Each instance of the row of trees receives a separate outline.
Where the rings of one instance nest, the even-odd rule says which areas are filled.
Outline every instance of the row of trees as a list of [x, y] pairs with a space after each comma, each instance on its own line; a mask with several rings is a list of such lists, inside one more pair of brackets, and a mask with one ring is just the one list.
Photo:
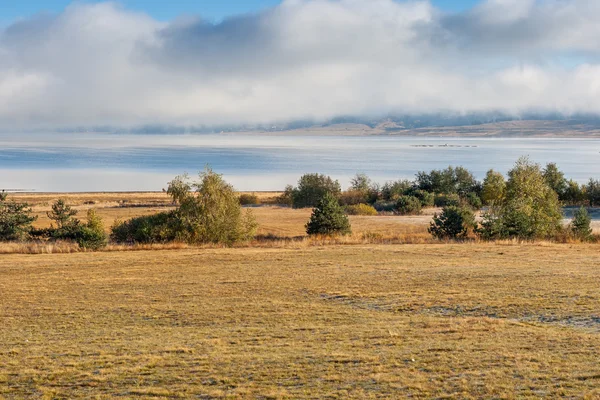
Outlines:
[[[563, 175], [554, 164], [548, 164], [544, 169], [522, 157], [508, 174], [508, 179], [496, 172], [489, 171], [484, 181], [479, 183], [469, 171], [461, 167], [418, 173], [414, 181], [398, 181], [379, 186], [361, 173], [352, 180], [350, 191], [342, 192], [339, 183], [324, 175], [308, 174], [301, 177], [297, 187], [288, 187], [281, 199], [295, 207], [315, 207], [306, 228], [308, 234], [348, 234], [351, 229], [346, 213], [372, 215], [380, 211], [392, 211], [402, 214], [418, 214], [422, 207], [437, 205], [443, 207], [442, 214], [434, 216], [430, 229], [432, 235], [439, 238], [462, 238], [473, 233], [486, 240], [511, 238], [530, 239], [553, 237], [562, 230], [562, 205], [569, 199], [577, 198], [593, 205], [600, 204], [596, 197], [600, 184], [592, 179], [585, 188], [565, 179]], [[186, 175], [177, 177], [169, 183], [167, 192], [177, 206], [174, 210], [117, 222], [112, 226], [110, 239], [122, 243], [160, 243], [175, 241], [191, 243], [221, 243], [229, 245], [254, 238], [257, 225], [250, 211], [243, 212], [239, 199], [232, 186], [225, 182], [220, 175], [207, 168], [199, 177], [199, 181], [193, 181]], [[85, 223], [76, 218], [77, 212], [62, 200], [58, 200], [47, 214], [53, 222], [50, 228], [34, 229], [31, 224], [36, 220], [27, 204], [10, 200], [3, 191], [0, 195], [0, 241], [35, 240], [69, 240], [77, 242], [83, 248], [97, 249], [105, 245], [108, 239], [101, 220], [94, 210], [89, 210]], [[570, 229], [573, 235], [585, 239], [591, 235], [590, 219], [583, 207], [576, 214]], [[483, 203], [487, 205], [480, 222], [476, 222], [474, 211], [481, 208]]]
[[[555, 237], [560, 233], [565, 233], [562, 224], [562, 205], [569, 190], [560, 192], [561, 188], [573, 187], [577, 184], [565, 182], [562, 174], [554, 164], [548, 164], [545, 169], [526, 158], [520, 158], [508, 174], [508, 179], [496, 172], [490, 170], [482, 183], [477, 182], [471, 173], [461, 167], [418, 174], [414, 182], [402, 181], [389, 183], [380, 188], [372, 183], [366, 175], [358, 175], [352, 180], [350, 194], [342, 193], [337, 182], [323, 175], [313, 174], [302, 176], [297, 188], [288, 188], [285, 195], [290, 197], [294, 207], [310, 205], [316, 200], [320, 221], [326, 220], [321, 209], [335, 212], [337, 217], [328, 219], [328, 225], [336, 223], [341, 234], [349, 229], [339, 215], [340, 205], [344, 204], [347, 198], [358, 198], [376, 205], [380, 200], [387, 201], [395, 197], [394, 210], [402, 214], [417, 213], [424, 205], [433, 205], [438, 201], [444, 200], [442, 213], [434, 216], [429, 231], [433, 236], [442, 239], [464, 238], [473, 233], [485, 240], [491, 240], [515, 238], [526, 240]], [[585, 208], [581, 207], [576, 213], [567, 233], [585, 241], [591, 237], [590, 218]], [[476, 221], [474, 210], [479, 209], [484, 202], [488, 206], [483, 214], [480, 223]], [[589, 181], [587, 193], [594, 193], [595, 181]], [[314, 231], [314, 226], [309, 223], [308, 232]], [[590, 198], [589, 203], [594, 204], [594, 199]], [[333, 229], [327, 228], [328, 233], [332, 233]], [[564, 194], [562, 201], [559, 192]]]
[[[295, 208], [314, 207], [327, 192], [336, 197], [342, 206], [352, 206], [360, 204], [370, 204], [378, 211], [388, 211], [403, 214], [418, 214], [423, 207], [466, 206], [475, 210], [487, 205], [491, 207], [498, 204], [504, 196], [507, 189], [507, 181], [502, 174], [493, 170], [488, 171], [483, 182], [478, 181], [471, 172], [464, 168], [451, 166], [445, 169], [417, 173], [414, 180], [400, 180], [379, 185], [364, 174], [357, 174], [351, 181], [349, 189], [343, 192], [338, 181], [321, 174], [305, 174], [300, 178], [296, 187], [287, 186], [284, 193], [279, 200], [281, 204], [288, 204]], [[562, 205], [589, 206], [600, 206], [600, 181], [592, 179], [585, 185], [566, 179], [563, 172], [553, 163], [548, 163], [544, 169], [535, 164], [542, 182], [553, 191]]]

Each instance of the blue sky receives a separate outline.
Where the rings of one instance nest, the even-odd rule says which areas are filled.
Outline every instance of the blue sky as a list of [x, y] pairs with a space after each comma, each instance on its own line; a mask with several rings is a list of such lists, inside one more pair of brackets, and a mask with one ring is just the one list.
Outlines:
[[[211, 20], [218, 20], [230, 15], [257, 11], [278, 4], [280, 0], [154, 0], [119, 0], [118, 2], [124, 5], [128, 8], [145, 12], [160, 20], [169, 20], [180, 15], [187, 14], [200, 15]], [[68, 0], [1, 0], [0, 5], [0, 21], [8, 23], [16, 19], [23, 18], [41, 12], [59, 12], [72, 2]], [[452, 12], [458, 12], [470, 8], [480, 0], [432, 0], [433, 4], [442, 9]]]

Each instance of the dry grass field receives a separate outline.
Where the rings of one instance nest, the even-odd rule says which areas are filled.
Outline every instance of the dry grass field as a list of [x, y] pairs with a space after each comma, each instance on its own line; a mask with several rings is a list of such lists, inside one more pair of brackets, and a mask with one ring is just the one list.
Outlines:
[[[151, 214], [170, 209], [171, 203], [170, 199], [165, 193], [79, 193], [75, 194], [17, 194], [11, 195], [15, 200], [28, 202], [38, 218], [34, 225], [40, 228], [50, 226], [50, 221], [45, 214], [50, 209], [50, 205], [59, 198], [63, 198], [69, 204], [79, 211], [79, 217], [84, 218], [86, 209], [94, 208], [103, 219], [107, 231], [116, 219], [124, 220], [143, 215]], [[266, 206], [249, 208], [255, 216], [259, 225], [258, 235], [264, 236], [268, 235], [284, 238], [295, 238], [306, 235], [304, 226], [310, 217], [311, 209], [296, 210], [285, 207], [270, 205], [280, 193], [276, 192], [257, 192], [256, 194]], [[394, 216], [372, 217], [350, 216], [353, 231], [358, 235], [375, 233], [383, 237], [394, 238], [410, 237], [424, 240], [428, 238], [427, 227], [435, 210], [426, 210], [422, 216]]]
[[534, 398], [600, 398], [600, 255], [598, 245], [523, 245], [465, 244], [447, 245], [332, 246], [291, 249], [219, 249], [0, 256], [0, 398], [192, 398], [209, 399], [232, 398]]

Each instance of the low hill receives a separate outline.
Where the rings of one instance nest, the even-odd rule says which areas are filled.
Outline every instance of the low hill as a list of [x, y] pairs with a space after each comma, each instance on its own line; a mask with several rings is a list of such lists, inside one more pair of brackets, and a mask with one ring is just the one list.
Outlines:
[[400, 123], [392, 121], [386, 121], [373, 126], [365, 124], [352, 123], [317, 125], [295, 129], [274, 131], [270, 130], [258, 130], [234, 132], [238, 134], [253, 134], [287, 136], [351, 136], [374, 135], [422, 136], [439, 137], [563, 137], [600, 138], [600, 124], [593, 122], [588, 122], [573, 120], [522, 120], [518, 121], [507, 121], [472, 125], [452, 126], [436, 126], [416, 128], [406, 128]]

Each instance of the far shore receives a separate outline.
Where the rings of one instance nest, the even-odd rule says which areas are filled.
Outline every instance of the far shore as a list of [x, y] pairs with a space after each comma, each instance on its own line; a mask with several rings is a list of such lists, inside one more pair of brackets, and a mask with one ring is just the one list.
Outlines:
[[441, 137], [464, 138], [579, 138], [600, 139], [600, 127], [595, 125], [582, 123], [572, 123], [568, 121], [530, 121], [514, 121], [461, 126], [452, 126], [413, 128], [408, 128], [396, 125], [390, 126], [381, 124], [374, 127], [362, 124], [352, 124], [316, 125], [311, 127], [296, 129], [282, 129], [275, 127], [271, 130], [219, 132], [224, 135], [299, 136], [391, 136], [414, 137]]

